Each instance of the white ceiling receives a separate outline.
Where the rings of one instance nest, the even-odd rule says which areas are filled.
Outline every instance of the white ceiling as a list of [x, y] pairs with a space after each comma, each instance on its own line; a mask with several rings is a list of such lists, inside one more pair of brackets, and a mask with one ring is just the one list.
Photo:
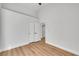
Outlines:
[[5, 8], [6, 8], [17, 11], [25, 13], [31, 15], [35, 17], [37, 17], [38, 11], [39, 13], [40, 8], [46, 5], [46, 3], [43, 3], [40, 7], [40, 5], [37, 4], [39, 3], [4, 3], [1, 5]]

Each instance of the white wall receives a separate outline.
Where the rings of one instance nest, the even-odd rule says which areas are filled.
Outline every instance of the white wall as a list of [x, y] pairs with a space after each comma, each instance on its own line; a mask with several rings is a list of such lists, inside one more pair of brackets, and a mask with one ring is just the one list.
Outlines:
[[1, 6], [2, 8], [2, 3], [0, 3], [0, 51], [1, 51], [3, 47], [4, 49], [4, 40], [2, 40], [2, 10]]
[[4, 50], [17, 47], [22, 45], [30, 43], [29, 42], [29, 41], [28, 34], [29, 36], [28, 29], [29, 31], [28, 26], [29, 21], [30, 22], [39, 21], [37, 19], [27, 16], [16, 13], [5, 9], [2, 9], [2, 35], [3, 45], [1, 46], [5, 46], [1, 49]]
[[1, 38], [1, 2], [0, 5], [0, 50], [2, 46], [1, 41], [2, 41]]
[[61, 47], [65, 49], [66, 50], [70, 51], [74, 53], [79, 54], [79, 46], [78, 48], [79, 44], [79, 4], [50, 4], [42, 8], [41, 9], [39, 13], [39, 17], [43, 23], [44, 22], [46, 25], [46, 38], [47, 42], [48, 42], [59, 47]]

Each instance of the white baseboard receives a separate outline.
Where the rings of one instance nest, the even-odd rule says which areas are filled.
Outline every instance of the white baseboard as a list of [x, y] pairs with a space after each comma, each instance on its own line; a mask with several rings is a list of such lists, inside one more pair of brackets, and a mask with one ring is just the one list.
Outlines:
[[[3, 52], [4, 51], [13, 49], [19, 47], [32, 43], [33, 42], [29, 42], [27, 43], [21, 43], [14, 46], [8, 46], [3, 49], [0, 49], [0, 52]], [[40, 41], [38, 40], [34, 42]]]
[[65, 48], [59, 45], [55, 44], [52, 43], [46, 40], [46, 44], [47, 43], [54, 46], [64, 50], [72, 53], [76, 55], [79, 55], [79, 52], [74, 51], [67, 48]]
[[7, 51], [5, 50], [10, 50], [15, 48], [23, 46], [27, 44], [30, 44], [28, 43], [21, 43], [23, 44], [19, 44], [15, 46], [8, 46], [3, 49], [0, 49], [0, 52]]

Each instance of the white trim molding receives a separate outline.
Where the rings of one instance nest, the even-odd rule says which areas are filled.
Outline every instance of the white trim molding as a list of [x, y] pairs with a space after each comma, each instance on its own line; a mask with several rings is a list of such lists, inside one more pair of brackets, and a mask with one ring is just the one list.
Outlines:
[[63, 47], [54, 43], [54, 44], [46, 40], [46, 43], [54, 46], [64, 50], [74, 54], [77, 55], [79, 55], [79, 53], [70, 49]]

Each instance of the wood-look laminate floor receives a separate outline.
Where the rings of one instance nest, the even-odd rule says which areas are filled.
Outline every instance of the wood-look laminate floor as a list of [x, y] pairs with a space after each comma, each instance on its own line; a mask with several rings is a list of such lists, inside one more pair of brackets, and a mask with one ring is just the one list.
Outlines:
[[0, 56], [75, 56], [75, 55], [71, 53], [58, 48], [53, 46], [40, 41], [39, 42], [31, 43], [27, 45], [20, 47], [16, 48], [6, 51], [0, 53]]

